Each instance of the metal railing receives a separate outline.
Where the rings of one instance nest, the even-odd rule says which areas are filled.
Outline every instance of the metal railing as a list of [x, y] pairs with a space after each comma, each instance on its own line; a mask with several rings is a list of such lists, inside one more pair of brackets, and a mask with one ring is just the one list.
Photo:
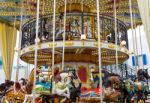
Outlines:
[[[65, 29], [66, 35], [66, 40], [80, 40], [80, 36], [83, 34], [86, 35], [87, 40], [88, 39], [92, 39], [97, 40], [98, 35], [97, 32], [97, 19], [96, 14], [88, 13], [67, 13], [66, 20], [66, 31]], [[101, 33], [100, 33], [102, 41], [106, 41], [108, 42], [115, 43], [114, 21], [114, 18], [112, 17], [101, 15], [100, 16], [100, 21], [101, 29]], [[52, 30], [53, 26], [52, 28], [53, 22], [52, 23], [53, 18], [52, 15], [44, 15], [46, 16], [41, 16], [39, 22], [39, 38], [41, 42], [48, 42], [52, 41], [52, 34], [53, 36]], [[21, 47], [23, 48], [34, 44], [35, 38], [35, 29], [36, 19], [34, 18], [32, 19], [31, 19], [23, 25], [22, 30], [22, 45]], [[56, 15], [56, 19], [55, 24], [56, 22], [55, 37], [56, 41], [61, 41], [63, 38], [64, 31], [63, 28], [63, 15], [62, 13]], [[122, 40], [126, 41], [126, 42], [128, 46], [127, 28], [125, 24], [122, 21], [118, 20], [117, 21], [117, 28], [118, 46]]]

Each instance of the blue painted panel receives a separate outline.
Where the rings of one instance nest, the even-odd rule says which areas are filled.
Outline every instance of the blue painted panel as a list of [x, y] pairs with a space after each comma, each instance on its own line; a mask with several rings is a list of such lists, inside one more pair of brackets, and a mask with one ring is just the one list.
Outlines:
[[135, 66], [135, 58], [136, 57], [132, 56], [132, 65]]
[[[143, 55], [138, 55], [138, 56], [136, 56], [137, 59], [135, 59], [135, 56], [132, 56], [132, 65], [135, 66], [135, 62], [136, 62], [136, 64], [138, 63], [138, 60], [141, 60], [141, 61], [143, 65], [147, 65], [147, 57], [146, 57], [146, 54], [143, 54]], [[137, 60], [138, 59], [138, 60]]]
[[146, 65], [147, 65], [147, 59], [146, 54], [143, 54], [143, 59], [142, 57], [143, 61], [143, 64]]

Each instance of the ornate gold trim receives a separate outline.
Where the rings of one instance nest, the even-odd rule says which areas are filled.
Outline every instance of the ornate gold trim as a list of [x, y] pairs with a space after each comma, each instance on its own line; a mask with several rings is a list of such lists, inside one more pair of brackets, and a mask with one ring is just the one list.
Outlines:
[[42, 45], [40, 42], [38, 45], [39, 50], [40, 48], [41, 50]]
[[113, 44], [108, 44], [108, 48], [114, 48], [117, 47]]
[[26, 50], [22, 50], [23, 54], [25, 51]]
[[29, 50], [33, 50], [35, 48], [33, 46], [29, 48]]
[[[96, 47], [98, 47], [98, 42], [95, 42], [94, 45]], [[101, 48], [102, 47], [102, 43], [100, 43]]]
[[74, 44], [74, 42], [65, 42], [65, 46], [73, 46]]
[[50, 47], [54, 47], [52, 46], [56, 47], [57, 45], [57, 43], [53, 43], [55, 44], [51, 43], [47, 45]]

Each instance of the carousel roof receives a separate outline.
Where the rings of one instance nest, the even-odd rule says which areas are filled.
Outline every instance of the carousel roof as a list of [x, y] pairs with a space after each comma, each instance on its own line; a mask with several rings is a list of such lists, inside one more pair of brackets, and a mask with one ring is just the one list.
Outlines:
[[[36, 15], [36, 0], [24, 0], [23, 2], [23, 6], [22, 5], [21, 0], [0, 0], [0, 20], [8, 23], [11, 24], [12, 24], [16, 15], [17, 19], [17, 24], [21, 23], [20, 22], [21, 8], [23, 7], [23, 13], [24, 17], [26, 18], [35, 17]], [[83, 2], [84, 13], [85, 12], [89, 12], [96, 13], [96, 0], [67, 0], [67, 12], [72, 11], [81, 11], [81, 6]], [[121, 20], [122, 21], [126, 24], [129, 29], [131, 25], [130, 20], [130, 19], [129, 0], [116, 0], [117, 15], [117, 19]], [[100, 14], [104, 15], [113, 16], [114, 12], [113, 5], [114, 7], [114, 0], [100, 0]], [[47, 15], [53, 13], [53, 0], [40, 0], [40, 14], [43, 15]], [[134, 24], [138, 25], [142, 23], [138, 7], [137, 0], [132, 0], [132, 5], [134, 21]], [[63, 12], [64, 2], [64, 0], [56, 0], [56, 12], [59, 13]]]

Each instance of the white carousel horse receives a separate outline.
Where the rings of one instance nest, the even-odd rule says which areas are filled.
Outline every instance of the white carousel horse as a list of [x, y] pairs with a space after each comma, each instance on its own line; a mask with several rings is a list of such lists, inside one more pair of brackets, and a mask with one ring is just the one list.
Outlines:
[[60, 97], [64, 96], [64, 98], [59, 102], [62, 103], [67, 100], [67, 97], [69, 99], [70, 98], [70, 94], [69, 89], [65, 83], [64, 84], [64, 80], [62, 83], [62, 79], [65, 79], [61, 77], [59, 73], [54, 79], [52, 91], [52, 94], [55, 95], [62, 96]]
[[72, 81], [78, 79], [78, 76], [76, 75], [76, 71], [73, 71], [69, 70], [71, 71], [67, 71], [61, 72], [58, 76], [58, 77], [56, 76], [54, 85], [53, 92], [55, 94], [60, 95], [72, 100], [73, 101], [77, 100], [76, 99], [76, 97], [78, 97], [80, 93], [81, 84], [79, 82], [78, 84], [80, 85], [76, 86], [77, 82], [76, 84], [75, 81]]
[[67, 97], [69, 99], [70, 98], [70, 94], [68, 84], [69, 86], [70, 81], [69, 77], [72, 76], [71, 72], [62, 72], [60, 73], [56, 76], [54, 81], [55, 81], [53, 84], [52, 94], [55, 94]]
[[69, 88], [66, 86], [67, 85], [61, 82], [56, 82], [58, 83], [54, 83], [52, 91], [52, 94], [58, 94], [56, 95], [67, 97], [69, 100], [70, 96]]
[[[25, 98], [23, 102], [23, 103], [27, 103], [30, 102], [28, 103], [33, 102], [33, 97], [34, 95], [32, 94], [27, 94], [26, 93]], [[35, 94], [35, 97], [36, 98], [40, 96], [39, 94]]]
[[74, 70], [70, 70], [69, 72], [68, 70], [68, 75], [65, 79], [65, 82], [66, 84], [69, 89], [70, 93], [70, 101], [72, 102], [76, 102], [76, 99], [80, 96], [81, 92], [81, 86], [82, 84], [80, 80], [76, 71]]

